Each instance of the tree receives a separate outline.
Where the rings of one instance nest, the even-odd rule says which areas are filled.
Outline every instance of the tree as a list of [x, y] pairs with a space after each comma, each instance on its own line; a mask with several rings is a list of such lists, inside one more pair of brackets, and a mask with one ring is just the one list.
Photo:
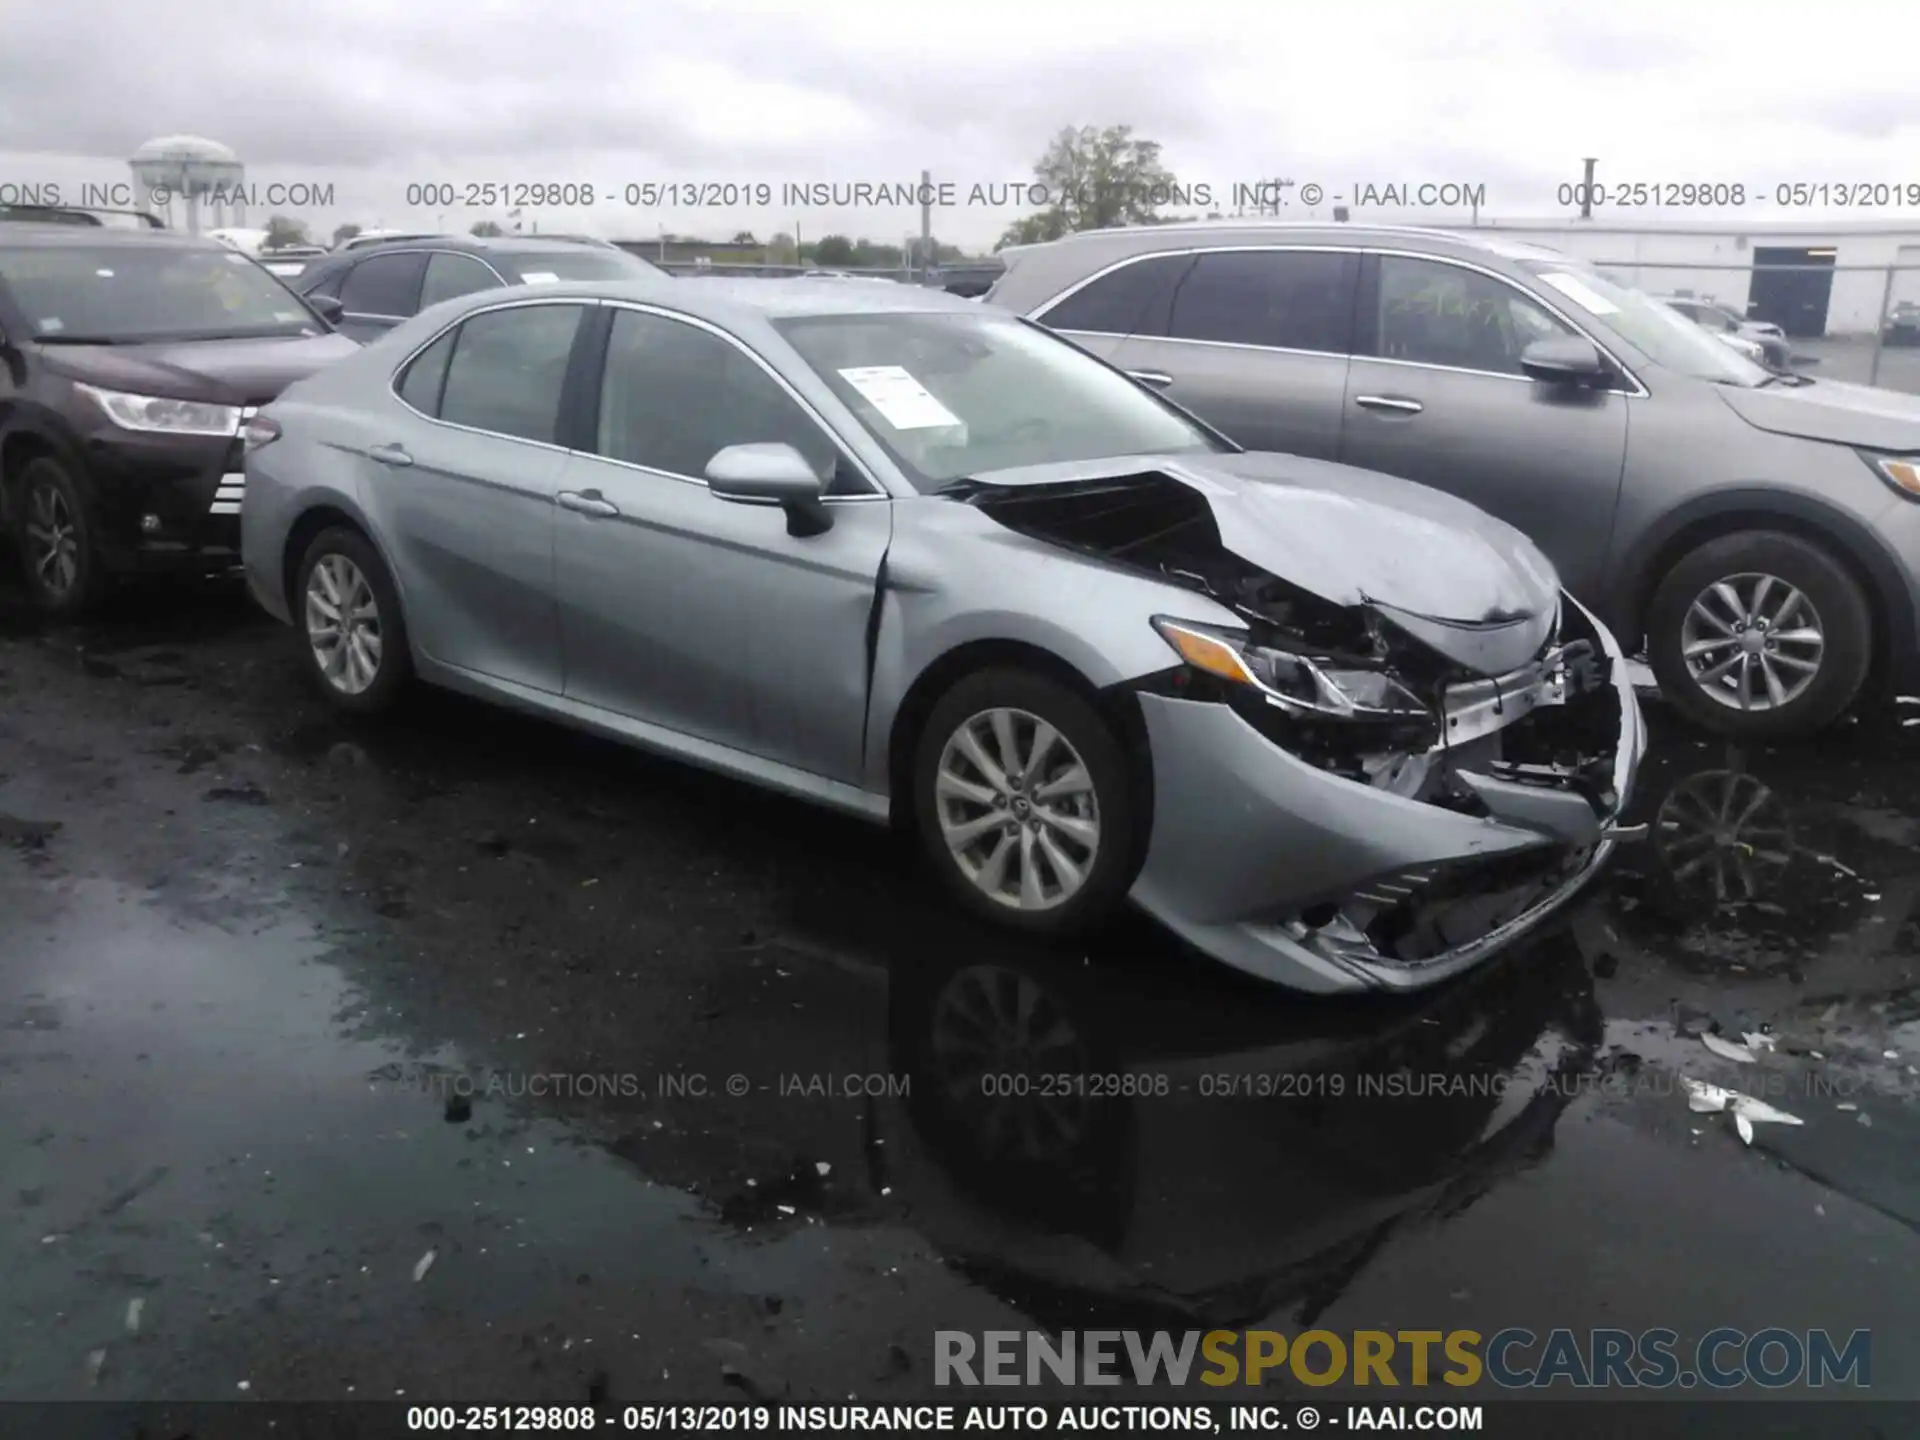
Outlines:
[[1131, 126], [1087, 127], [1061, 129], [1033, 169], [1036, 180], [1050, 198], [1045, 208], [1012, 224], [1001, 238], [1000, 245], [1039, 243], [1076, 231], [1152, 222], [1176, 185], [1174, 177], [1161, 162], [1159, 143], [1134, 138]]
[[793, 265], [799, 263], [800, 257], [793, 237], [789, 234], [782, 232], [773, 235], [768, 242], [766, 248], [766, 263], [777, 265]]
[[349, 223], [340, 225], [333, 231], [332, 242], [335, 248], [360, 234], [362, 227]]
[[760, 243], [751, 231], [740, 231], [733, 236], [731, 244], [741, 246], [755, 246]]
[[267, 220], [265, 237], [262, 249], [276, 249], [294, 245], [308, 244], [308, 233], [304, 223], [284, 215], [273, 215]]
[[820, 266], [845, 266], [854, 262], [855, 244], [847, 237], [839, 235], [829, 235], [823, 237], [813, 248], [813, 259]]
[[505, 234], [504, 230], [497, 222], [490, 220], [482, 220], [472, 225], [470, 233], [477, 237], [496, 237]]

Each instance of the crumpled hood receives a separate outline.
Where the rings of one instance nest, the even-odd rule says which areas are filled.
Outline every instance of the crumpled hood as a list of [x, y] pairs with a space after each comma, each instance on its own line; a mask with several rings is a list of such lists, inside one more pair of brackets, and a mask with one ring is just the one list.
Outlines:
[[297, 336], [164, 342], [106, 346], [42, 346], [41, 353], [50, 367], [81, 382], [112, 390], [229, 405], [260, 405], [272, 401], [289, 385], [359, 351], [357, 343], [342, 334], [321, 331], [317, 320], [311, 333]]
[[1897, 452], [1920, 451], [1920, 397], [1862, 385], [1820, 379], [1802, 386], [1770, 385], [1756, 390], [1716, 385], [1715, 392], [1745, 422], [1764, 431], [1820, 441]]
[[1251, 452], [1241, 454], [1136, 456], [990, 472], [972, 478], [986, 487], [1070, 484], [1154, 472], [1180, 482], [1205, 496], [1225, 549], [1247, 562], [1336, 606], [1372, 606], [1443, 654], [1484, 673], [1500, 673], [1526, 663], [1546, 641], [1558, 613], [1560, 586], [1554, 566], [1523, 533], [1454, 496], [1382, 473], [1284, 454]]

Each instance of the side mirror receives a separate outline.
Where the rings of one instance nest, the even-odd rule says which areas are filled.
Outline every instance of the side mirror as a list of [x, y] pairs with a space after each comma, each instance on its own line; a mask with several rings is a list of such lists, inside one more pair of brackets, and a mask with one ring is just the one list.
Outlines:
[[328, 296], [309, 296], [304, 298], [308, 306], [318, 314], [330, 325], [336, 325], [345, 317], [344, 303], [336, 297]]
[[1606, 361], [1592, 342], [1581, 336], [1557, 336], [1532, 342], [1523, 350], [1520, 361], [1523, 372], [1532, 379], [1561, 384], [1594, 384], [1606, 381], [1610, 374]]
[[787, 514], [789, 535], [800, 536], [817, 535], [832, 527], [832, 515], [821, 499], [827, 483], [804, 456], [791, 444], [766, 442], [729, 445], [713, 455], [704, 474], [710, 490], [717, 498], [735, 503], [781, 507]]

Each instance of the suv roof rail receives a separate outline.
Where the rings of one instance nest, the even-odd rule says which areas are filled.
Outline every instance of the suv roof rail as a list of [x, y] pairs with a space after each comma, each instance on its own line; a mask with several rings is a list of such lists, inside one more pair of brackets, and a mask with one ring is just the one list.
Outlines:
[[46, 223], [105, 228], [104, 216], [123, 216], [139, 220], [146, 229], [166, 230], [164, 222], [150, 212], [140, 210], [22, 204], [0, 205], [0, 220], [34, 223]]

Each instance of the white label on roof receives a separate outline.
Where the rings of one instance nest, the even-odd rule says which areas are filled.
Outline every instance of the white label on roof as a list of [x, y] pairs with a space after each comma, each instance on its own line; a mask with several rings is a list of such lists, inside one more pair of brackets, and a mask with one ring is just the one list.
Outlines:
[[907, 370], [899, 366], [870, 366], [841, 369], [838, 373], [866, 399], [896, 431], [961, 426], [962, 422], [916, 380]]
[[65, 330], [64, 321], [58, 317], [47, 317], [37, 320], [37, 330], [42, 333], [59, 333]]
[[532, 284], [557, 283], [559, 278], [556, 273], [548, 272], [522, 272], [523, 283]]
[[1593, 290], [1576, 277], [1568, 274], [1556, 272], [1545, 274], [1540, 278], [1583, 309], [1598, 317], [1618, 313], [1620, 308]]

